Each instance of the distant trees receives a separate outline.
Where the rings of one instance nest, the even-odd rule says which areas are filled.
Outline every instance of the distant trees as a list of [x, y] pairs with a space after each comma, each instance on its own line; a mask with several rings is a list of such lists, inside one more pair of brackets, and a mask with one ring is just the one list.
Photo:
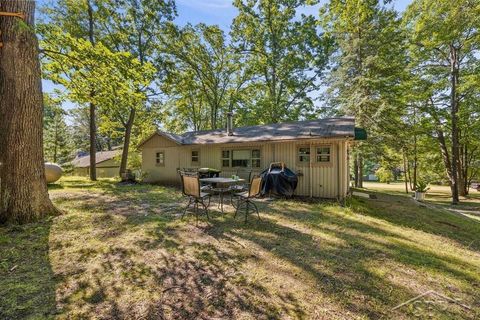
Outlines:
[[63, 164], [72, 160], [74, 151], [71, 137], [71, 133], [65, 119], [67, 112], [61, 108], [61, 102], [46, 94], [44, 97], [43, 134], [44, 140], [44, 156], [46, 161]]
[[428, 118], [432, 124], [432, 134], [437, 140], [442, 156], [446, 173], [450, 181], [453, 205], [459, 202], [459, 195], [466, 195], [468, 191], [469, 176], [472, 172], [469, 168], [478, 156], [478, 143], [479, 133], [477, 128], [479, 109], [478, 99], [480, 79], [478, 71], [480, 67], [480, 2], [471, 0], [449, 1], [416, 0], [409, 7], [404, 17], [404, 23], [410, 34], [410, 57], [414, 75], [418, 84], [413, 88], [422, 93], [419, 97], [421, 101], [423, 116]]
[[166, 78], [161, 87], [168, 99], [164, 107], [164, 114], [167, 127], [180, 131], [190, 128], [194, 130], [216, 129], [225, 125], [225, 113], [238, 108], [245, 98], [244, 93], [247, 83], [250, 79], [240, 55], [228, 44], [224, 33], [219, 27], [200, 24], [196, 26], [186, 25], [183, 29], [170, 23], [163, 41], [164, 51], [166, 62]]
[[315, 17], [311, 15], [300, 14], [298, 9], [315, 4], [319, 1], [292, 0], [261, 0], [255, 1], [235, 0], [233, 2], [239, 13], [233, 22], [231, 29], [232, 42], [237, 52], [243, 55], [245, 68], [248, 68], [252, 76], [249, 85], [252, 89], [249, 100], [242, 109], [238, 110], [245, 123], [273, 123], [307, 117], [315, 113], [314, 102], [324, 69], [327, 65], [331, 47], [331, 40], [323, 36], [318, 29]]

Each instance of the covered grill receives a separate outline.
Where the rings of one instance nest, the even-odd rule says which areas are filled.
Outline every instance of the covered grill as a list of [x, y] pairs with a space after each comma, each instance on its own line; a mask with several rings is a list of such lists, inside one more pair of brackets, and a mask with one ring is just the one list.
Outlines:
[[261, 178], [262, 177], [262, 195], [271, 194], [289, 197], [293, 196], [293, 195], [298, 183], [298, 178], [296, 174], [291, 170], [286, 167], [284, 163], [272, 163], [269, 168], [260, 173]]

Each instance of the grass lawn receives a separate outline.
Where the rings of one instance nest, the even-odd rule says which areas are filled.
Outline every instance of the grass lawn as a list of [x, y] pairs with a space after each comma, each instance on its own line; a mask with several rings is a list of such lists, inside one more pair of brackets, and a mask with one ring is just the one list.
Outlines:
[[[204, 217], [197, 227], [193, 216], [180, 220], [181, 208], [185, 203], [179, 191], [166, 187], [146, 185], [121, 186], [107, 179], [92, 184], [84, 179], [70, 177], [49, 188], [53, 202], [66, 213], [43, 222], [19, 226], [0, 227], [0, 319], [232, 319], [412, 319], [476, 319], [480, 312], [480, 221], [455, 212], [417, 203], [397, 190], [385, 190], [385, 185], [374, 186], [377, 199], [349, 199], [344, 208], [335, 202], [261, 201], [261, 221], [252, 215], [246, 225], [241, 218], [234, 220], [231, 206], [223, 216], [213, 205], [210, 223]], [[394, 306], [432, 289], [469, 307], [465, 308], [433, 295], [393, 311]]]

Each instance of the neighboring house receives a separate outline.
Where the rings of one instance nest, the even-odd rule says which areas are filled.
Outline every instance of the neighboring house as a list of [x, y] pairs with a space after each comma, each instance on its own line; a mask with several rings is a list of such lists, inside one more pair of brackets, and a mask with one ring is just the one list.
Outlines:
[[[251, 168], [254, 173], [259, 173], [273, 162], [283, 162], [299, 175], [299, 182], [295, 194], [327, 198], [342, 198], [346, 196], [349, 188], [348, 146], [355, 138], [355, 122], [353, 118], [342, 117], [317, 120], [233, 128], [215, 130], [192, 132], [179, 135], [158, 131], [140, 144], [139, 148], [142, 152], [142, 170], [146, 175], [145, 181], [169, 184], [179, 184], [177, 169], [183, 168], [202, 167], [216, 168], [222, 171], [221, 176], [228, 177], [236, 173], [238, 169]], [[366, 135], [365, 130], [357, 132]]]
[[[97, 177], [102, 178], [111, 177], [115, 177], [119, 176], [120, 162], [114, 158], [121, 154], [121, 150], [113, 150], [111, 151], [102, 151], [96, 153], [96, 171]], [[72, 162], [73, 168], [73, 175], [84, 176], [89, 176], [90, 172], [90, 157], [89, 155], [80, 157], [75, 158]]]

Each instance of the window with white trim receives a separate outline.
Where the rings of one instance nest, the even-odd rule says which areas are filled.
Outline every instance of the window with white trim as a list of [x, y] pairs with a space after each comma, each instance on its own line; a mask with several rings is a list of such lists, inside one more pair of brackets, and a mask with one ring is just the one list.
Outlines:
[[297, 159], [299, 163], [309, 163], [310, 161], [310, 147], [306, 146], [302, 147], [298, 147], [298, 154]]
[[222, 150], [222, 167], [230, 167], [230, 150]]
[[196, 150], [192, 150], [191, 153], [191, 160], [192, 164], [198, 164], [200, 159], [200, 151]]
[[316, 162], [321, 163], [326, 163], [330, 162], [331, 158], [331, 150], [330, 146], [319, 146], [321, 147], [316, 147]]
[[155, 160], [156, 166], [164, 166], [165, 164], [165, 153], [163, 152], [156, 152], [156, 155]]
[[261, 154], [260, 149], [235, 149], [231, 150], [222, 150], [222, 167], [233, 167], [254, 168], [260, 168], [261, 164]]

